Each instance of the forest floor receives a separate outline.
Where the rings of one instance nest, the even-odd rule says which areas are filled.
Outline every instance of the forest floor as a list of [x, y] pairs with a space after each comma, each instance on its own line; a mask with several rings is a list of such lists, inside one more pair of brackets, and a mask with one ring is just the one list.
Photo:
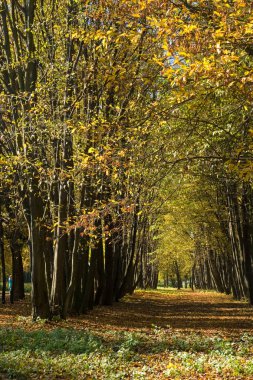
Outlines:
[[231, 297], [213, 292], [193, 292], [187, 289], [179, 291], [168, 289], [159, 291], [137, 291], [112, 307], [98, 307], [83, 316], [70, 318], [66, 321], [45, 321], [31, 322], [29, 300], [0, 306], [0, 370], [3, 379], [11, 378], [19, 380], [26, 379], [70, 380], [75, 379], [81, 380], [103, 379], [107, 380], [120, 379], [179, 379], [253, 379], [253, 308], [244, 302], [234, 301]]

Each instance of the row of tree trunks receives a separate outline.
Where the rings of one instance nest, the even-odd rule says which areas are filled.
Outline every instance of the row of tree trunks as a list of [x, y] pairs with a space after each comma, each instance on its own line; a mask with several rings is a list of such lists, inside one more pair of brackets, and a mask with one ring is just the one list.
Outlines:
[[252, 188], [247, 182], [243, 183], [239, 186], [235, 180], [228, 180], [223, 186], [219, 196], [219, 202], [222, 207], [226, 207], [228, 215], [227, 221], [219, 220], [221, 229], [226, 239], [225, 244], [222, 250], [209, 249], [205, 249], [201, 252], [196, 252], [196, 260], [194, 270], [194, 285], [199, 288], [208, 289], [213, 289], [228, 294], [232, 293], [235, 299], [247, 298], [252, 305], [253, 303], [253, 240], [253, 231], [252, 227], [253, 223]]
[[[28, 243], [31, 257], [32, 305], [33, 318], [51, 318], [56, 314], [65, 319], [68, 313], [84, 313], [96, 304], [109, 305], [135, 289], [139, 279], [139, 265], [141, 258], [148, 253], [141, 248], [144, 231], [140, 222], [140, 196], [142, 184], [131, 168], [135, 144], [131, 138], [131, 128], [141, 131], [143, 118], [137, 121], [131, 107], [137, 100], [148, 110], [153, 103], [148, 86], [141, 86], [136, 79], [143, 71], [153, 79], [153, 74], [160, 77], [160, 68], [154, 68], [153, 60], [147, 62], [145, 39], [148, 49], [154, 49], [145, 27], [133, 44], [126, 45], [126, 52], [122, 52], [120, 46], [124, 30], [128, 33], [128, 26], [125, 20], [119, 28], [114, 13], [108, 13], [109, 5], [96, 3], [93, 8], [103, 6], [108, 16], [103, 23], [97, 17], [97, 13], [87, 4], [73, 0], [63, 2], [54, 0], [48, 1], [24, 0], [23, 5], [16, 1], [8, 2], [4, 0], [0, 2], [0, 60], [4, 69], [0, 71], [0, 91], [7, 103], [5, 115], [0, 119], [2, 131], [8, 130], [3, 137], [6, 158], [13, 157], [13, 186], [25, 217], [29, 235]], [[23, 271], [20, 259], [21, 248], [16, 240], [11, 245], [15, 273]], [[100, 67], [107, 64], [104, 54], [105, 46], [110, 57], [108, 68], [112, 73], [103, 78]], [[153, 287], [157, 282], [157, 270], [154, 265], [150, 278]], [[101, 30], [110, 35], [108, 47], [102, 43]], [[122, 86], [121, 74], [126, 68], [128, 86]], [[20, 276], [14, 275], [14, 290], [20, 281]], [[15, 297], [23, 297], [23, 289], [19, 285], [20, 294], [14, 293]], [[84, 215], [89, 222], [83, 225], [80, 221]], [[124, 201], [129, 204], [124, 212], [121, 206]], [[119, 84], [107, 80], [112, 75]], [[94, 225], [88, 220], [91, 214], [95, 220]], [[2, 248], [1, 259], [4, 263], [4, 252]], [[111, 37], [112, 27], [115, 23], [116, 27]], [[84, 42], [84, 33], [89, 40]], [[117, 207], [111, 206], [113, 200]], [[146, 111], [141, 111], [144, 117]]]

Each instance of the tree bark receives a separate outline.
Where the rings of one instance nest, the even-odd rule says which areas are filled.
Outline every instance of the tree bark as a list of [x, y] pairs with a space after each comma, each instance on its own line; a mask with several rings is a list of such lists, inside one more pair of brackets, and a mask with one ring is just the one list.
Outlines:
[[48, 318], [51, 316], [49, 304], [49, 298], [44, 257], [44, 241], [41, 236], [41, 228], [43, 228], [41, 225], [43, 218], [43, 203], [41, 199], [38, 194], [38, 190], [36, 185], [30, 195], [30, 210], [31, 214], [30, 217], [29, 230], [31, 245], [30, 243], [31, 251], [31, 266], [32, 290], [31, 294], [32, 302], [32, 314], [34, 321], [38, 318]]
[[3, 222], [1, 214], [0, 216], [0, 253], [2, 272], [2, 304], [5, 304], [6, 300], [6, 283], [7, 279], [6, 276], [5, 257], [4, 249], [3, 232]]

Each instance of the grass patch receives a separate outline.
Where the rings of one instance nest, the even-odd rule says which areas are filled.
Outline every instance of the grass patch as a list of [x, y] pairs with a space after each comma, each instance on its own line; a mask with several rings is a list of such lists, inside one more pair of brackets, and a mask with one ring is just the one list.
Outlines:
[[57, 328], [51, 331], [28, 331], [17, 329], [8, 329], [0, 331], [0, 371], [5, 373], [9, 378], [26, 379], [109, 379], [150, 379], [155, 378], [164, 379], [168, 378], [173, 379], [203, 376], [220, 376], [220, 378], [248, 378], [253, 375], [253, 364], [252, 360], [253, 346], [253, 339], [251, 335], [245, 334], [236, 340], [218, 336], [210, 337], [194, 333], [186, 336], [178, 332], [153, 326], [150, 333], [107, 331], [102, 339], [96, 332]]

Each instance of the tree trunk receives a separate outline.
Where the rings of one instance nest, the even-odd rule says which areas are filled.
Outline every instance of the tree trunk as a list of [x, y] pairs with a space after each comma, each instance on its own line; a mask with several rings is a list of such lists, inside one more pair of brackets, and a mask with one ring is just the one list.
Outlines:
[[92, 248], [90, 254], [90, 259], [88, 271], [87, 280], [85, 290], [85, 292], [82, 305], [82, 311], [85, 312], [89, 309], [89, 310], [93, 309], [94, 303], [94, 285], [96, 269], [97, 258], [98, 252], [98, 248]]
[[114, 267], [114, 245], [112, 239], [108, 239], [105, 243], [105, 274], [104, 278], [105, 278], [103, 293], [101, 299], [101, 304], [104, 305], [112, 305], [113, 303], [113, 297], [114, 283], [113, 279]]
[[182, 281], [180, 272], [179, 268], [178, 263], [176, 260], [174, 263], [176, 278], [177, 284], [177, 288], [179, 291], [182, 287]]
[[78, 255], [79, 239], [80, 233], [79, 229], [75, 229], [74, 240], [73, 250], [72, 255], [72, 259], [71, 268], [72, 268], [70, 281], [66, 294], [66, 298], [65, 298], [63, 307], [62, 316], [65, 319], [67, 315], [68, 310], [72, 300], [72, 298], [74, 294], [75, 287], [77, 283], [78, 267]]
[[138, 203], [139, 201], [139, 197], [137, 200], [137, 204], [135, 212], [133, 218], [133, 222], [131, 238], [130, 245], [130, 258], [127, 267], [126, 273], [123, 279], [123, 281], [118, 293], [117, 298], [119, 299], [121, 298], [132, 289], [133, 282], [134, 276], [134, 263], [133, 265], [134, 260], [135, 250], [137, 237], [138, 221], [138, 215], [139, 207]]
[[95, 302], [94, 300], [95, 305], [97, 305], [102, 301], [102, 297], [104, 289], [105, 283], [105, 275], [104, 260], [103, 243], [102, 236], [99, 240], [97, 250], [97, 265], [96, 276], [98, 285], [97, 286], [95, 297]]
[[14, 230], [14, 234], [10, 244], [12, 255], [12, 261], [13, 289], [13, 301], [26, 298], [25, 297], [24, 288], [24, 280], [23, 265], [22, 256], [21, 254], [23, 246], [23, 242], [18, 241], [17, 237], [19, 236], [17, 235]]
[[1, 215], [0, 217], [0, 253], [2, 272], [2, 304], [5, 304], [6, 300], [6, 283], [7, 279], [6, 276], [5, 257], [4, 251], [3, 232], [3, 223]]
[[249, 199], [248, 195], [249, 189], [249, 185], [243, 183], [242, 194], [242, 223], [243, 245], [243, 252], [245, 264], [245, 271], [248, 285], [249, 293], [249, 300], [252, 306], [253, 304], [253, 280], [252, 259], [252, 237], [250, 231], [250, 224], [248, 211], [249, 205]]
[[56, 234], [56, 238], [54, 254], [53, 277], [52, 282], [51, 297], [50, 302], [52, 314], [56, 315], [63, 316], [63, 306], [65, 301], [66, 291], [66, 265], [68, 246], [68, 237], [66, 232], [64, 228], [64, 224], [67, 218], [67, 193], [65, 180], [60, 184], [59, 197], [58, 216]]
[[41, 237], [41, 225], [43, 217], [43, 204], [41, 198], [37, 194], [39, 190], [35, 187], [30, 195], [30, 222], [29, 226], [31, 254], [31, 267], [32, 291], [31, 295], [32, 301], [32, 314], [34, 321], [38, 318], [49, 318], [50, 314], [49, 299], [47, 283], [44, 256], [44, 246], [45, 242]]

